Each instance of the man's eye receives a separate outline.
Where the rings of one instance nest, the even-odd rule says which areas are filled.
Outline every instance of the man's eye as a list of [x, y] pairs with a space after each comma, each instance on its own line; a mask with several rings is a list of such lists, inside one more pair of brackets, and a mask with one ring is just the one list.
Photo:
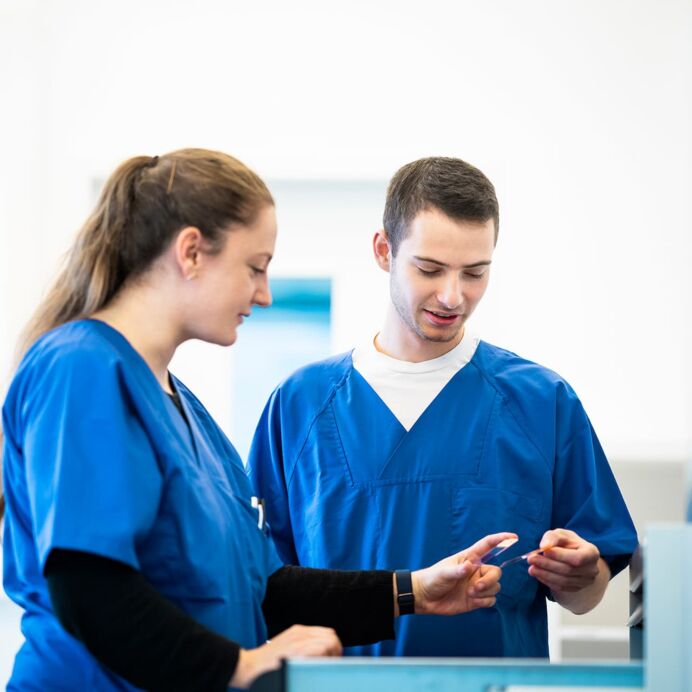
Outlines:
[[485, 272], [477, 273], [468, 272], [464, 274], [467, 278], [474, 279], [478, 280], [483, 278], [485, 274]]
[[418, 267], [419, 272], [424, 275], [427, 276], [433, 276], [439, 274], [439, 270], [426, 270], [422, 268]]
[[252, 265], [251, 269], [254, 275], [262, 274], [266, 273], [266, 269], [253, 266]]

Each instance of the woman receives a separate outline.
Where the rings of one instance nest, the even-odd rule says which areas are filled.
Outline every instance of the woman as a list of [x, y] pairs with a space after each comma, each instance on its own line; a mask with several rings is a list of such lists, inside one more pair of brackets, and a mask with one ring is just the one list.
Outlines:
[[[28, 327], [25, 350], [3, 408], [6, 509], [4, 582], [7, 593], [26, 611], [21, 624], [26, 640], [16, 659], [8, 690], [214, 690], [245, 686], [290, 655], [340, 655], [342, 646], [393, 637], [393, 619], [401, 608], [444, 615], [494, 605], [500, 570], [479, 565], [481, 555], [512, 534], [496, 534], [430, 568], [395, 578], [391, 572], [331, 572], [282, 566], [250, 503], [250, 490], [239, 456], [198, 400], [167, 369], [177, 346], [191, 337], [226, 346], [235, 342], [237, 329], [254, 305], [270, 305], [267, 268], [274, 251], [276, 227], [272, 197], [263, 182], [239, 161], [218, 152], [188, 149], [157, 157], [137, 157], [124, 162], [107, 181], [96, 209], [79, 234], [62, 273]], [[398, 594], [397, 584], [414, 597]]]

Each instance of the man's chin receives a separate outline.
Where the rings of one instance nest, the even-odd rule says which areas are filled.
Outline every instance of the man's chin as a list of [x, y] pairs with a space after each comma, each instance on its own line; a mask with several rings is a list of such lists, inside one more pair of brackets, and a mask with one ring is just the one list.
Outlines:
[[423, 329], [419, 328], [418, 333], [421, 338], [427, 341], [437, 343], [448, 343], [460, 339], [462, 332], [462, 327], [452, 331], [441, 330], [428, 328]]

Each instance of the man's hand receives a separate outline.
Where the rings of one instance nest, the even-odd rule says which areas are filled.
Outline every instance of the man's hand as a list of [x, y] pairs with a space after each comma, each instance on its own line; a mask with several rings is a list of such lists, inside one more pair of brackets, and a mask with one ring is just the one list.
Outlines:
[[610, 569], [601, 557], [598, 548], [572, 531], [564, 529], [553, 529], [545, 533], [539, 547], [548, 551], [541, 555], [532, 555], [527, 560], [529, 564], [529, 574], [535, 578], [550, 589], [556, 601], [573, 612], [579, 614], [587, 612], [597, 605], [602, 598], [610, 578]]
[[342, 645], [335, 632], [332, 628], [310, 626], [294, 625], [260, 647], [248, 650], [241, 649], [238, 661], [234, 675], [229, 684], [233, 687], [247, 688], [260, 674], [279, 668], [282, 660], [290, 657], [331, 656], [340, 656], [342, 652]]
[[489, 608], [495, 604], [495, 596], [499, 592], [501, 571], [498, 567], [480, 564], [480, 558], [503, 540], [517, 536], [512, 533], [499, 533], [487, 536], [470, 547], [427, 568], [413, 572], [412, 577], [416, 614], [452, 615], [470, 611], [479, 608]]

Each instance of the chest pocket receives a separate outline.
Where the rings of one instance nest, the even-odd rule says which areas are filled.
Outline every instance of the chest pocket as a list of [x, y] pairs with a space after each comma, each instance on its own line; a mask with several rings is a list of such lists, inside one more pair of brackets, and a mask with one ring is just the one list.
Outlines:
[[[540, 520], [542, 507], [541, 500], [499, 489], [486, 487], [458, 487], [453, 490], [451, 511], [452, 525], [452, 538], [457, 551], [465, 548], [486, 535], [503, 531], [510, 531], [519, 535], [519, 543], [494, 560], [491, 564], [498, 564], [503, 560], [537, 548], [543, 533]], [[498, 596], [498, 607], [515, 607], [528, 604], [535, 598], [539, 583], [527, 573], [528, 566], [524, 560], [504, 569], [501, 581], [501, 590]]]
[[[252, 603], [260, 599], [264, 586], [264, 537], [257, 524], [257, 510], [251, 507], [249, 485], [241, 466], [237, 471], [229, 468], [226, 474], [215, 459], [212, 465], [206, 457], [213, 452], [198, 439], [199, 458], [177, 459], [166, 479], [166, 487], [158, 518], [147, 539], [142, 554], [143, 569], [150, 581], [165, 594], [182, 601], [221, 600], [236, 603]], [[234, 466], [236, 461], [232, 460], [227, 465]]]

